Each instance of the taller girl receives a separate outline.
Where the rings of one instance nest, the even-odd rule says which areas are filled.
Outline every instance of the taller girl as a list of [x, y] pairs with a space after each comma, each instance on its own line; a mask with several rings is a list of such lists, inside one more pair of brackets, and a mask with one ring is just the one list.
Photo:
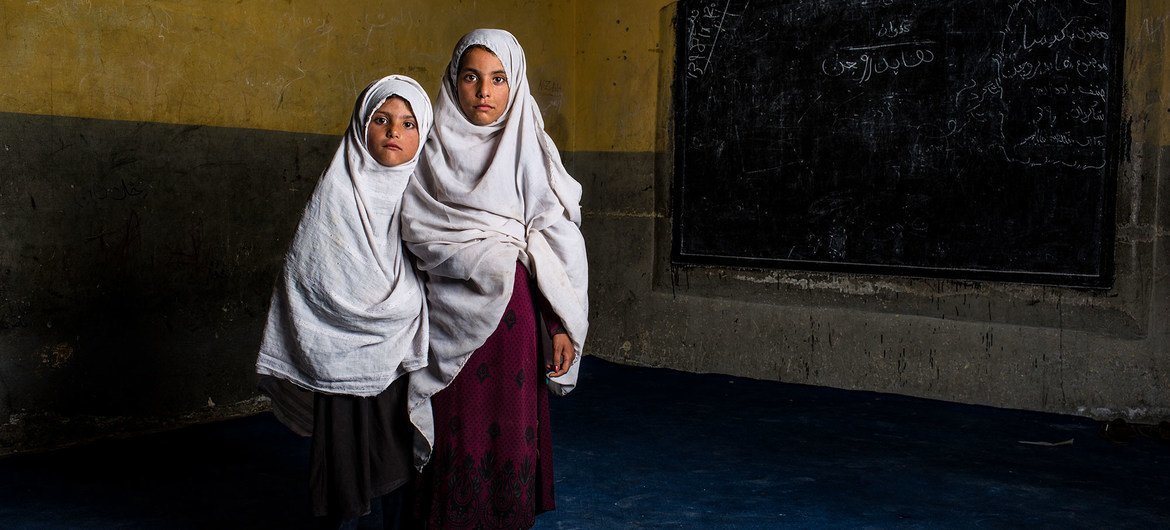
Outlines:
[[[429, 279], [427, 296], [430, 312], [430, 361], [427, 368], [411, 375], [408, 403], [411, 418], [420, 433], [415, 443], [416, 465], [424, 466], [418, 502], [430, 528], [532, 526], [535, 515], [554, 508], [552, 455], [547, 388], [560, 395], [575, 387], [580, 355], [588, 328], [587, 265], [584, 241], [579, 228], [581, 187], [566, 171], [528, 86], [524, 53], [514, 36], [504, 30], [480, 29], [465, 35], [456, 45], [437, 101], [434, 129], [403, 200], [403, 238]], [[553, 346], [542, 356], [537, 323], [542, 313]]]

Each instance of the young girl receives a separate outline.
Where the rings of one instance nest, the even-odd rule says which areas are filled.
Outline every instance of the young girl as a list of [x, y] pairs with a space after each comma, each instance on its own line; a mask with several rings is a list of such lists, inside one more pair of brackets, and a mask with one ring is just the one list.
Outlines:
[[[543, 118], [529, 90], [523, 50], [511, 34], [501, 30], [477, 30], [463, 37], [454, 50], [436, 106], [436, 126], [403, 201], [403, 238], [427, 275], [431, 330], [429, 367], [411, 374], [408, 407], [421, 436], [416, 437], [416, 464], [425, 466], [420, 480], [417, 513], [429, 528], [499, 527], [514, 528], [533, 526], [535, 514], [554, 508], [551, 436], [545, 384], [561, 395], [575, 386], [579, 355], [588, 330], [587, 267], [584, 242], [579, 230], [581, 186], [566, 172], [555, 145], [543, 130]], [[551, 356], [540, 360], [537, 322], [542, 313], [553, 342]]]
[[310, 486], [312, 509], [325, 527], [343, 527], [370, 510], [370, 500], [382, 497], [385, 527], [396, 528], [400, 487], [410, 479], [412, 433], [405, 406], [406, 374], [427, 364], [428, 322], [422, 281], [405, 254], [399, 234], [401, 196], [420, 156], [420, 142], [426, 139], [433, 118], [427, 93], [411, 78], [392, 74], [369, 85], [357, 99], [349, 126], [330, 165], [322, 175], [299, 224], [274, 292], [257, 364], [261, 388], [272, 397], [274, 414], [295, 432], [311, 437]]

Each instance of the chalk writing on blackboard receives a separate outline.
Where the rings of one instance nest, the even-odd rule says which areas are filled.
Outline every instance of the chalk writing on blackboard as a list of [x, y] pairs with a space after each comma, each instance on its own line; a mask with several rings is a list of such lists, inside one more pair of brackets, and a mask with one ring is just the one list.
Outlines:
[[913, 24], [911, 20], [907, 19], [902, 19], [898, 21], [885, 21], [879, 28], [877, 34], [879, 37], [894, 38], [908, 33], [912, 30]]
[[[956, 102], [965, 112], [966, 121], [954, 121], [949, 124], [955, 133], [974, 121], [991, 125], [1004, 161], [1028, 167], [1063, 167], [1088, 170], [1106, 168], [1108, 89], [1110, 65], [1106, 44], [1111, 35], [1097, 21], [1070, 13], [1056, 18], [1049, 12], [1042, 20], [1032, 11], [1020, 11], [1017, 4], [1001, 29], [998, 46], [990, 56], [995, 74], [989, 79], [973, 79], [966, 81], [956, 94]], [[1047, 9], [1060, 12], [1060, 5], [1048, 5]]]
[[741, 15], [730, 12], [731, 0], [719, 7], [720, 2], [711, 2], [691, 10], [687, 16], [688, 31], [686, 76], [693, 79], [698, 78], [706, 72], [710, 65], [711, 60], [728, 17], [737, 17]]
[[896, 75], [901, 71], [915, 68], [934, 61], [937, 54], [929, 47], [935, 43], [927, 41], [844, 47], [831, 58], [824, 59], [821, 64], [822, 73], [836, 78], [847, 74], [860, 84], [869, 81], [873, 76], [887, 74]]
[[83, 187], [81, 192], [73, 199], [78, 206], [88, 206], [105, 200], [120, 201], [136, 197], [144, 198], [149, 191], [149, 187], [141, 181], [135, 180], [128, 181], [122, 177], [117, 184], [108, 185], [92, 184]]
[[673, 258], [679, 263], [894, 272], [969, 278], [997, 278], [1096, 286], [1108, 284], [1112, 251], [1112, 190], [1118, 159], [1125, 0], [812, 0], [680, 0], [678, 17]]

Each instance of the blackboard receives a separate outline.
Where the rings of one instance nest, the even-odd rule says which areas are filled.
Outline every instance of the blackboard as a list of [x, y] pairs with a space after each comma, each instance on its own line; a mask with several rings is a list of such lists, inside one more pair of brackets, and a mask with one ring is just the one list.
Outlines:
[[1112, 285], [1113, 205], [1119, 146], [1124, 0], [736, 0], [680, 1], [676, 21], [677, 51], [674, 87], [675, 167], [672, 197], [674, 263], [862, 272], [1100, 287]]

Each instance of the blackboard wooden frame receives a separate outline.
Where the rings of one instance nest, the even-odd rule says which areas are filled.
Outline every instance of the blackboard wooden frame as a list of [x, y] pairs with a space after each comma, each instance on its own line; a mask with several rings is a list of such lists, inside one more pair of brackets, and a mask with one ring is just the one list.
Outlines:
[[[1067, 245], [1055, 249], [1068, 253], [1079, 268], [1075, 270], [1055, 270], [1028, 262], [1038, 260], [1034, 256], [1022, 255], [1019, 262], [997, 254], [1002, 261], [988, 266], [940, 262], [917, 263], [912, 260], [890, 260], [881, 255], [862, 256], [867, 259], [830, 259], [815, 255], [792, 257], [738, 251], [734, 248], [710, 252], [694, 242], [697, 231], [711, 228], [703, 226], [702, 213], [723, 213], [695, 206], [697, 198], [689, 194], [697, 178], [735, 179], [726, 175], [703, 175], [702, 161], [695, 162], [697, 154], [707, 155], [700, 149], [692, 149], [693, 135], [711, 133], [710, 123], [696, 117], [694, 102], [688, 90], [687, 74], [693, 71], [693, 54], [687, 44], [697, 33], [687, 18], [697, 10], [713, 6], [729, 9], [737, 2], [680, 0], [676, 22], [676, 45], [674, 87], [674, 179], [672, 189], [672, 264], [866, 273], [977, 280], [1021, 282], [1079, 287], [1109, 288], [1113, 280], [1114, 215], [1115, 185], [1119, 159], [1122, 155], [1121, 124], [1122, 54], [1124, 50], [1124, 0], [1108, 1], [1108, 38], [1103, 51], [1107, 58], [1107, 95], [1104, 99], [1104, 132], [1101, 153], [1103, 160], [1100, 168], [1072, 168], [1072, 162], [1057, 160], [1050, 165], [1069, 162], [1068, 175], [1080, 171], [1098, 175], [1090, 190], [1096, 196], [1092, 211], [1080, 218], [1086, 228], [1077, 232], [1077, 237], [1089, 237], [1083, 232], [1090, 232], [1096, 247], [1085, 251], [1083, 246]], [[754, 207], [760, 212], [760, 196], [740, 194], [719, 205], [747, 211]], [[716, 227], [715, 233], [726, 240], [747, 239], [734, 227]], [[993, 229], [985, 234], [987, 249], [994, 251], [1001, 237]], [[933, 9], [942, 4], [971, 7], [972, 2], [964, 0], [934, 2]], [[994, 162], [1010, 170], [1015, 164], [1025, 169], [1028, 164], [1006, 160]], [[767, 52], [730, 41], [745, 54]], [[1073, 178], [1046, 166], [1040, 169], [1059, 179]], [[896, 6], [922, 3], [900, 0], [882, 0], [882, 4]], [[1044, 233], [1061, 227], [1040, 227], [1031, 237], [1043, 240]], [[757, 2], [753, 5], [797, 4], [801, 2]], [[1061, 204], [1045, 204], [1055, 211], [1070, 210]], [[1045, 257], [1057, 260], [1062, 258], [1045, 248]], [[939, 223], [944, 234], [946, 218], [929, 221]], [[747, 38], [734, 34], [722, 34], [724, 39]], [[859, 0], [841, 0], [840, 5], [857, 4]], [[837, 226], [832, 223], [824, 223], [812, 229]], [[850, 194], [847, 199], [865, 195], [859, 192]], [[732, 142], [730, 135], [725, 135], [720, 141]], [[1079, 192], [1073, 199], [1090, 195]], [[826, 2], [804, 2], [823, 6]], [[982, 249], [977, 243], [968, 248]]]

